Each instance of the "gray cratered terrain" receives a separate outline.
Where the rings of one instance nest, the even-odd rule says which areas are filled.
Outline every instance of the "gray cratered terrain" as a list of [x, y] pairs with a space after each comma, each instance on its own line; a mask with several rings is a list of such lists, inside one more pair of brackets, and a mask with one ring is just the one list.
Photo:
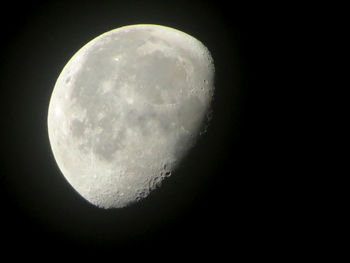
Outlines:
[[110, 31], [92, 40], [78, 51], [69, 61], [61, 73], [54, 88], [50, 102], [48, 116], [48, 132], [53, 153], [59, 167], [66, 179], [80, 195], [96, 206], [106, 208], [121, 208], [146, 197], [165, 178], [170, 175], [185, 155], [195, 143], [195, 139], [205, 124], [214, 91], [214, 69], [212, 57], [206, 47], [196, 39], [180, 31], [168, 27], [153, 25], [135, 25], [120, 28]]

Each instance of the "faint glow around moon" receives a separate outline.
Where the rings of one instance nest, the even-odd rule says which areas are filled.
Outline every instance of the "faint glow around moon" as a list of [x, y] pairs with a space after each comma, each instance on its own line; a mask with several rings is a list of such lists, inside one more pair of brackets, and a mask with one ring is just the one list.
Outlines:
[[173, 171], [184, 156], [195, 143], [195, 139], [201, 131], [211, 104], [214, 90], [214, 67], [212, 58], [206, 47], [194, 37], [172, 28], [155, 25], [133, 25], [116, 29], [103, 34], [94, 39], [81, 48], [67, 63], [58, 78], [51, 97], [48, 114], [48, 130], [51, 147], [56, 161], [62, 173], [74, 189], [90, 203], [103, 208], [119, 208], [127, 206], [146, 197]]

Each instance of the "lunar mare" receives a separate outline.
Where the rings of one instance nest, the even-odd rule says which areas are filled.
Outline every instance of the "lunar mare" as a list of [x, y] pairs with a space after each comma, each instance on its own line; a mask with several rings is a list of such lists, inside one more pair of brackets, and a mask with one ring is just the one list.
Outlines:
[[203, 127], [210, 107], [214, 91], [214, 63], [209, 51], [201, 42], [186, 33], [167, 27], [155, 25], [134, 25], [120, 28], [104, 33], [83, 46], [68, 62], [57, 79], [50, 101], [48, 116], [48, 130], [51, 147], [56, 161], [62, 173], [75, 190], [90, 203], [103, 208], [121, 208], [144, 198], [160, 184], [162, 180], [171, 174], [185, 155], [195, 143], [195, 139]]

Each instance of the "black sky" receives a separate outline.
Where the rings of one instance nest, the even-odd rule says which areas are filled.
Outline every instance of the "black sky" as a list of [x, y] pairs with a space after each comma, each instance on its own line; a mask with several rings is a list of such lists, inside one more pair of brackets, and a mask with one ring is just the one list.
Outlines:
[[[240, 2], [216, 1], [30, 1], [19, 4], [14, 2], [2, 10], [10, 16], [1, 18], [2, 32], [0, 62], [2, 130], [3, 134], [0, 187], [2, 204], [1, 213], [2, 239], [7, 240], [6, 248], [32, 249], [40, 247], [50, 251], [60, 248], [70, 251], [82, 249], [90, 251], [110, 251], [114, 252], [156, 248], [163, 252], [173, 247], [179, 250], [193, 250], [202, 255], [206, 250], [246, 250], [253, 236], [259, 239], [256, 233], [262, 230], [269, 194], [262, 189], [270, 183], [263, 179], [268, 171], [265, 164], [269, 163], [267, 143], [264, 137], [267, 128], [262, 91], [269, 89], [269, 83], [263, 79], [260, 70], [269, 71], [270, 62], [266, 60], [266, 47], [270, 47], [267, 24], [269, 17], [265, 15], [261, 6], [253, 6]], [[109, 211], [96, 208], [90, 205], [73, 190], [58, 170], [49, 145], [46, 122], [49, 99], [56, 80], [63, 67], [76, 51], [93, 38], [105, 32], [121, 26], [140, 23], [157, 24], [173, 27], [194, 36], [205, 44], [212, 53], [216, 69], [216, 88], [213, 119], [207, 134], [202, 137], [197, 147], [192, 151], [179, 170], [146, 200], [126, 209]]]

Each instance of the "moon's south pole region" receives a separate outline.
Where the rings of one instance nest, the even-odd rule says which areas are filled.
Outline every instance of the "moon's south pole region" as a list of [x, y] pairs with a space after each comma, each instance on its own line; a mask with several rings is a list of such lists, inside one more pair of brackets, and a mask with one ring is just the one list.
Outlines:
[[134, 25], [118, 28], [100, 35], [83, 46], [66, 64], [57, 80], [51, 96], [48, 113], [48, 134], [54, 156], [59, 168], [72, 187], [85, 199], [93, 205], [103, 208], [121, 208], [127, 206], [148, 196], [150, 192], [159, 186], [162, 180], [170, 175], [195, 143], [197, 137], [205, 128], [214, 92], [214, 64], [210, 52], [198, 39], [178, 30], [160, 25]]

